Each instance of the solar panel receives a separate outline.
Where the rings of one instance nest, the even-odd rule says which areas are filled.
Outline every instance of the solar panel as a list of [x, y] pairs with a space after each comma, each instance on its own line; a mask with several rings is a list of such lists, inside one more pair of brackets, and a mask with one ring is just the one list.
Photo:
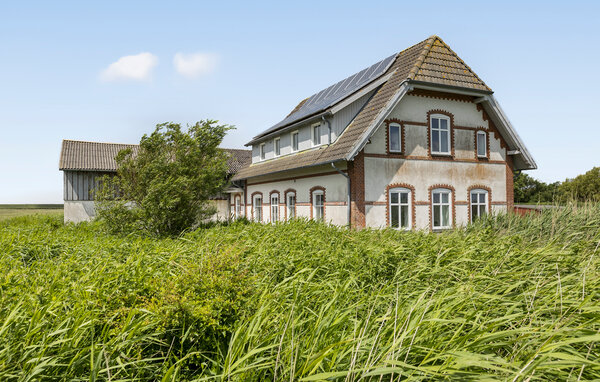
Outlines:
[[311, 96], [298, 110], [270, 128], [255, 137], [256, 139], [300, 120], [311, 115], [325, 110], [341, 101], [375, 80], [383, 75], [394, 61], [396, 55], [394, 54], [355, 74]]

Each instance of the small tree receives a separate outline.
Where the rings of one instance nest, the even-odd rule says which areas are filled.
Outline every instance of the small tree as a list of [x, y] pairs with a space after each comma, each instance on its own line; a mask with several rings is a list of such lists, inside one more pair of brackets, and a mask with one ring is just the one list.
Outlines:
[[580, 201], [600, 201], [600, 167], [595, 167], [584, 174], [579, 175], [573, 179], [568, 179], [560, 185], [560, 190], [564, 199], [574, 199]]
[[116, 158], [118, 169], [116, 176], [109, 178], [104, 178], [98, 194], [98, 217], [105, 222], [109, 229], [114, 232], [130, 232], [136, 230], [141, 230], [154, 235], [176, 235], [187, 229], [194, 228], [217, 212], [209, 202], [209, 198], [218, 195], [227, 184], [227, 154], [218, 148], [227, 132], [232, 126], [219, 124], [212, 120], [205, 120], [188, 127], [188, 131], [183, 131], [180, 124], [170, 123], [159, 124], [150, 136], [143, 135], [137, 153], [130, 149], [121, 151]]

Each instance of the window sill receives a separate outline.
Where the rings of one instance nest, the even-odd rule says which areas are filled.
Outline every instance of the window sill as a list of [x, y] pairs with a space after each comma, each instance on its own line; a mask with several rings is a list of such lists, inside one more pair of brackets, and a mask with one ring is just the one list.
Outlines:
[[452, 154], [450, 153], [436, 153], [432, 152], [429, 154], [433, 157], [452, 157]]

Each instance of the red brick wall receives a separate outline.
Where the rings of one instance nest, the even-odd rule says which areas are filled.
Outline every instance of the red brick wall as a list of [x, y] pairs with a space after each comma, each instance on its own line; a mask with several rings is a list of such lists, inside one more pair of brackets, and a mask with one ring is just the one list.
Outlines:
[[514, 174], [512, 157], [507, 155], [506, 162], [506, 194], [507, 208], [508, 212], [513, 211], [514, 205], [514, 191], [513, 176]]
[[365, 210], [365, 188], [364, 165], [364, 153], [362, 150], [354, 159], [353, 161], [348, 162], [348, 173], [350, 177], [351, 187], [351, 227], [359, 229], [366, 227]]

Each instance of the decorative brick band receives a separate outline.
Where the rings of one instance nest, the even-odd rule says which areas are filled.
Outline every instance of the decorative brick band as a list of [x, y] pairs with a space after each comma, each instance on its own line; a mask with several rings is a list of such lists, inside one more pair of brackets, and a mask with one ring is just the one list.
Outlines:
[[421, 89], [415, 89], [408, 93], [408, 95], [424, 97], [431, 98], [451, 100], [455, 101], [471, 103], [474, 101], [474, 97], [466, 95], [457, 94], [441, 92], [429, 90]]

